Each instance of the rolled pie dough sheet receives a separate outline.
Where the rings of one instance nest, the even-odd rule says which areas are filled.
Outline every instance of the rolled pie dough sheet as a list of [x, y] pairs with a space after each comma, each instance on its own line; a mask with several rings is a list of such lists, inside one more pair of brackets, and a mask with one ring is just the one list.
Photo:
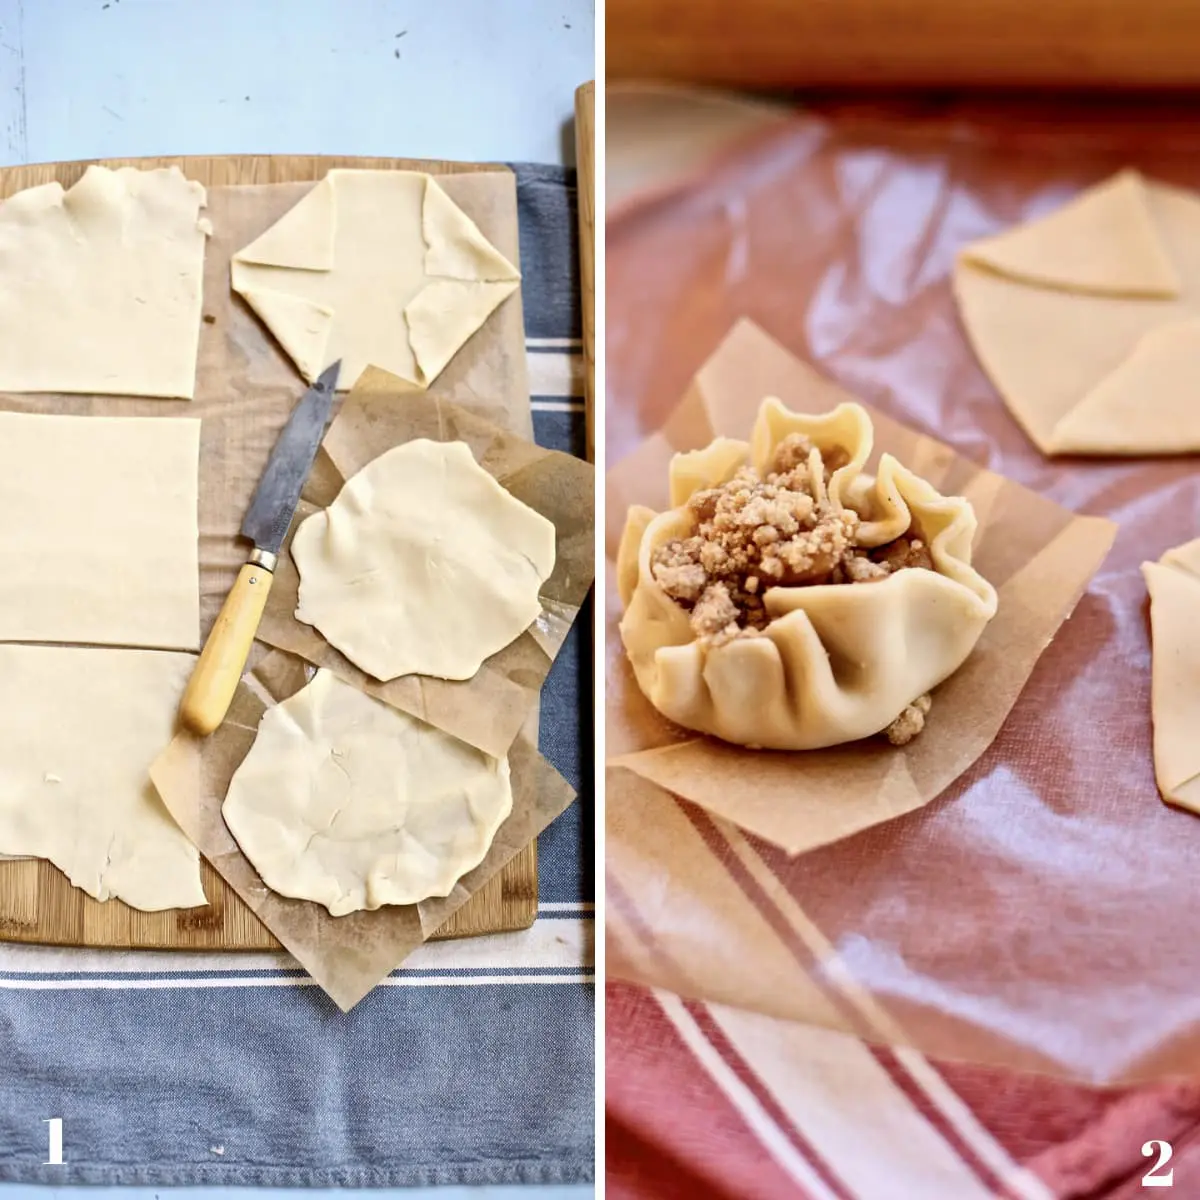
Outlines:
[[458, 879], [484, 859], [500, 826], [512, 810], [512, 793], [507, 760], [494, 758], [363, 693], [322, 669], [307, 686], [263, 715], [254, 744], [231, 781], [222, 811], [227, 826], [265, 883], [280, 895], [322, 903], [333, 916], [449, 895]]
[[1200, 198], [1183, 190], [1147, 180], [1127, 170], [1046, 217], [964, 248], [955, 269], [954, 288], [964, 325], [984, 369], [1032, 440], [1047, 454], [1132, 455], [1182, 453], [1200, 449], [1200, 408], [1194, 400], [1200, 384]]
[[1167, 551], [1158, 562], [1143, 563], [1142, 569], [1151, 600], [1150, 612], [1152, 641], [1152, 709], [1155, 774], [1164, 801], [1200, 814], [1200, 701], [1200, 623], [1196, 620], [1200, 607], [1200, 539]]
[[198, 470], [200, 420], [185, 418], [85, 417], [0, 413], [0, 641], [66, 642], [194, 650], [199, 643]]
[[341, 359], [338, 390], [349, 390], [369, 363], [388, 370], [418, 388], [427, 387], [497, 306], [519, 286], [520, 275], [428, 173], [334, 169], [262, 236], [234, 256], [231, 269], [233, 289], [245, 298], [310, 383], [328, 364]]
[[330, 507], [307, 518], [296, 531], [290, 548], [300, 576], [297, 619], [316, 627], [328, 641], [361, 669], [382, 682], [413, 673], [454, 680], [471, 679], [485, 660], [512, 642], [541, 615], [540, 588], [554, 570], [557, 534], [552, 522], [511, 495], [477, 463], [465, 443], [418, 439], [396, 447], [372, 461], [346, 483]]
[[207, 904], [201, 885], [198, 852], [169, 815], [149, 780], [149, 766], [172, 738], [179, 703], [195, 660], [190, 654], [151, 651], [0, 645], [0, 711], [4, 718], [0, 741], [0, 854], [48, 858], [77, 886], [100, 901], [116, 897], [143, 911], [193, 907]]
[[187, 180], [178, 168], [147, 170], [91, 166], [69, 191], [55, 181], [19, 192], [0, 204], [0, 390], [128, 395], [192, 399], [201, 321], [203, 265], [208, 222], [199, 215], [207, 196], [201, 184]]

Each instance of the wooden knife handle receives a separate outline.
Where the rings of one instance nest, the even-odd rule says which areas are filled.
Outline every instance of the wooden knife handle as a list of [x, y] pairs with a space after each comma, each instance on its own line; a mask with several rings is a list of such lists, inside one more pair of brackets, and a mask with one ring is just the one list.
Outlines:
[[224, 719], [240, 679], [267, 600], [273, 579], [272, 573], [260, 564], [248, 563], [242, 567], [209, 635], [183, 697], [180, 714], [184, 725], [194, 733], [205, 736], [214, 731]]

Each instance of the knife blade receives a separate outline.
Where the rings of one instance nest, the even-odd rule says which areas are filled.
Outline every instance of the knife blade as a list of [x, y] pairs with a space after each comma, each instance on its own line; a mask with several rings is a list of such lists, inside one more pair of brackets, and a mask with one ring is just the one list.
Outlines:
[[245, 515], [240, 532], [255, 546], [225, 601], [198, 660], [182, 700], [180, 714], [184, 726], [204, 737], [220, 726], [232, 701], [267, 601], [278, 556], [328, 424], [340, 368], [340, 360], [325, 370], [295, 406], [276, 442]]
[[340, 366], [340, 360], [325, 370], [296, 405], [278, 438], [245, 515], [240, 533], [252, 542], [257, 550], [265, 554], [278, 555], [326, 428], [334, 398]]

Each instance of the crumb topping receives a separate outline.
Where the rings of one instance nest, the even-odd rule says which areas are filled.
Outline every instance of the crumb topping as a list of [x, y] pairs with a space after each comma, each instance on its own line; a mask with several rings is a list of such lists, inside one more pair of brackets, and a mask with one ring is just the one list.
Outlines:
[[931, 697], [927, 693], [917, 698], [912, 704], [907, 706], [891, 723], [884, 732], [889, 742], [896, 746], [902, 746], [913, 740], [924, 728], [932, 703]]
[[831, 475], [850, 460], [844, 449], [823, 452], [802, 434], [791, 434], [778, 445], [770, 470], [763, 478], [751, 467], [743, 467], [729, 482], [694, 493], [687, 505], [698, 522], [695, 534], [668, 542], [654, 552], [651, 567], [655, 580], [672, 599], [690, 611], [691, 628], [697, 637], [720, 644], [739, 636], [756, 636], [770, 622], [761, 595], [771, 587], [825, 584], [863, 584], [879, 581], [902, 569], [934, 569], [930, 553], [920, 537], [907, 535], [871, 551], [856, 545], [860, 519], [854, 511], [835, 507], [829, 502], [827, 488]]

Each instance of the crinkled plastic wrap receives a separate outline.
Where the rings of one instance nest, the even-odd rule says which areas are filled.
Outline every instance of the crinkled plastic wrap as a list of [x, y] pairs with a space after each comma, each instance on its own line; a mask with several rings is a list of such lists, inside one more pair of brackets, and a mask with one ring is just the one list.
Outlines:
[[932, 1055], [992, 1062], [1112, 1084], [1200, 1070], [1200, 945], [1187, 920], [1200, 884], [1200, 819], [1162, 804], [1153, 775], [1150, 714], [1150, 639], [1140, 563], [1200, 534], [1200, 465], [1191, 460], [1047, 460], [1020, 431], [974, 358], [955, 311], [948, 278], [956, 251], [970, 240], [1049, 210], [1083, 187], [1129, 164], [1168, 182], [1200, 188], [1200, 128], [1162, 108], [1121, 112], [838, 106], [802, 116], [738, 148], [686, 183], [609, 223], [607, 238], [607, 454], [613, 464], [671, 412], [696, 369], [739, 317], [747, 316], [872, 405], [1077, 512], [1109, 517], [1121, 526], [1114, 548], [1072, 616], [1045, 652], [1004, 728], [981, 760], [936, 801], [916, 812], [793, 860], [761, 842], [756, 849], [836, 952], [816, 973], [848, 973], [878, 999], [912, 1042]]

